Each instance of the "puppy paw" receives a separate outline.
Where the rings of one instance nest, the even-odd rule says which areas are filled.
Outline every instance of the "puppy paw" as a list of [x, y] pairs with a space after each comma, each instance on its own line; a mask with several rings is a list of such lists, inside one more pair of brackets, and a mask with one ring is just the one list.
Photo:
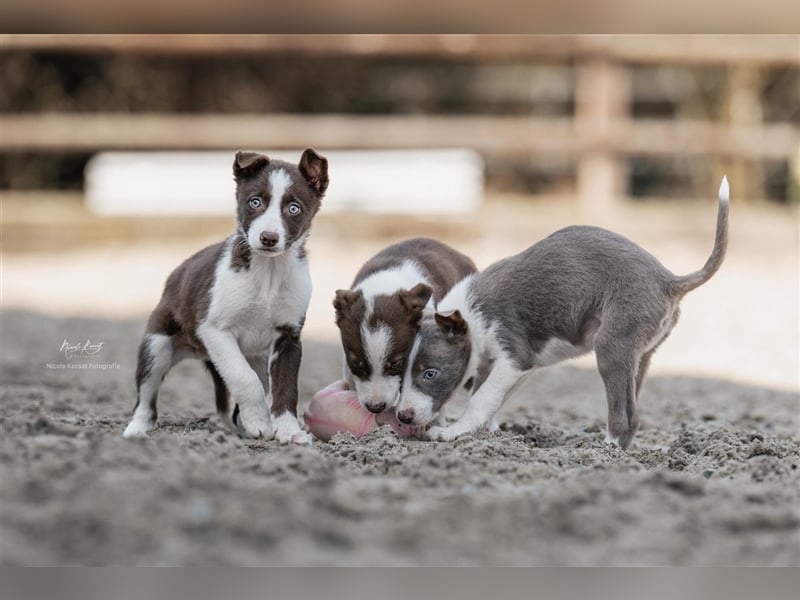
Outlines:
[[269, 417], [266, 412], [260, 413], [260, 411], [253, 414], [249, 412], [246, 413], [235, 409], [233, 416], [233, 422], [237, 432], [242, 438], [257, 438], [272, 439], [273, 435], [273, 431]]
[[274, 419], [274, 438], [281, 444], [286, 444], [291, 443], [305, 445], [310, 444], [314, 438], [308, 433], [302, 430], [295, 416], [287, 412], [279, 416]]
[[143, 418], [134, 417], [129, 423], [123, 433], [123, 437], [128, 438], [141, 438], [146, 437], [148, 432], [155, 428], [155, 421]]
[[291, 443], [299, 445], [311, 445], [314, 439], [312, 435], [305, 431], [299, 431], [293, 435], [291, 439]]
[[433, 426], [427, 432], [428, 440], [449, 442], [454, 440], [459, 434], [451, 427]]
[[625, 449], [627, 444], [630, 440], [630, 436], [627, 431], [623, 431], [616, 435], [610, 432], [607, 427], [605, 434], [605, 438], [604, 440], [605, 444], [621, 449]]

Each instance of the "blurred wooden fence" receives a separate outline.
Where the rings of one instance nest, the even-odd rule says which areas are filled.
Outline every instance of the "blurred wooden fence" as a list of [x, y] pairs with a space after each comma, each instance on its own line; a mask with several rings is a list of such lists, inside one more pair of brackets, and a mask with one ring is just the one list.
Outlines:
[[[758, 70], [765, 67], [784, 66], [797, 67], [800, 63], [800, 36], [307, 36], [215, 36], [81, 36], [20, 35], [3, 37], [0, 49], [44, 49], [64, 52], [177, 53], [292, 53], [434, 57], [468, 57], [477, 60], [521, 60], [548, 57], [568, 60], [575, 64], [574, 116], [566, 118], [475, 116], [233, 114], [5, 114], [2, 118], [2, 145], [5, 150], [32, 151], [97, 151], [109, 149], [224, 149], [261, 146], [266, 138], [273, 147], [297, 148], [312, 145], [322, 148], [436, 148], [465, 147], [496, 154], [525, 152], [536, 153], [556, 152], [574, 157], [577, 164], [577, 196], [591, 210], [604, 210], [623, 196], [626, 161], [630, 155], [701, 155], [731, 161], [741, 177], [749, 176], [745, 164], [764, 159], [786, 159], [797, 176], [800, 133], [792, 123], [766, 124], [735, 107], [758, 101]], [[652, 63], [682, 65], [725, 65], [730, 71], [724, 121], [633, 119], [631, 112], [631, 66]]]

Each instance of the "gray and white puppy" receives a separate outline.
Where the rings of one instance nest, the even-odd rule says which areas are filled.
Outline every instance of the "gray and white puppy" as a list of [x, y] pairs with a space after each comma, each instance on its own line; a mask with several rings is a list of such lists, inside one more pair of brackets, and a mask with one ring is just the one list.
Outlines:
[[721, 265], [726, 251], [729, 198], [728, 182], [724, 177], [720, 188], [716, 234], [713, 252], [702, 269], [687, 276], [675, 276], [650, 254], [623, 236], [598, 228], [578, 225], [560, 230], [517, 255], [502, 260], [457, 284], [437, 306], [437, 311], [426, 311], [408, 362], [396, 415], [404, 423], [423, 426], [431, 422], [447, 401], [463, 395], [470, 399], [462, 417], [449, 426], [432, 426], [428, 431], [429, 439], [447, 441], [487, 426], [523, 376], [531, 371], [594, 350], [605, 387], [608, 406], [607, 441], [626, 449], [638, 428], [638, 395], [652, 355], [677, 323], [680, 299], [688, 292], [708, 281]]

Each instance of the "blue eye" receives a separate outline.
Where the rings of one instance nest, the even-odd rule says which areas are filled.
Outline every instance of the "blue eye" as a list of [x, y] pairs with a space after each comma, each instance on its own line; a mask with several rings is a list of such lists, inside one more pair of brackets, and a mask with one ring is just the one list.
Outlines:
[[287, 209], [290, 215], [297, 215], [301, 213], [301, 207], [297, 202], [293, 202], [288, 205]]
[[437, 377], [439, 373], [439, 371], [435, 369], [429, 369], [423, 372], [423, 378], [427, 381], [431, 381]]
[[262, 206], [262, 202], [261, 198], [255, 196], [250, 198], [248, 203], [251, 208], [256, 209]]

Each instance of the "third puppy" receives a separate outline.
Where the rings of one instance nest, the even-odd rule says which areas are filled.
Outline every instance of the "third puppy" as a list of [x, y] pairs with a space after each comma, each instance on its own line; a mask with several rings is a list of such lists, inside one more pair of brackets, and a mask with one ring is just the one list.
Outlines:
[[716, 236], [712, 253], [700, 271], [676, 277], [653, 256], [624, 237], [598, 227], [565, 227], [517, 255], [497, 262], [456, 285], [437, 306], [438, 312], [427, 311], [410, 357], [397, 414], [399, 421], [416, 426], [428, 425], [440, 411], [444, 403], [457, 396], [469, 397], [468, 407], [461, 419], [446, 427], [433, 427], [427, 432], [430, 439], [447, 441], [489, 425], [500, 407], [524, 375], [536, 369], [594, 350], [606, 391], [608, 407], [608, 441], [626, 449], [638, 428], [638, 395], [652, 355], [669, 334], [679, 317], [679, 304], [684, 295], [708, 281], [721, 266], [726, 250], [729, 203], [727, 179], [720, 186]]

